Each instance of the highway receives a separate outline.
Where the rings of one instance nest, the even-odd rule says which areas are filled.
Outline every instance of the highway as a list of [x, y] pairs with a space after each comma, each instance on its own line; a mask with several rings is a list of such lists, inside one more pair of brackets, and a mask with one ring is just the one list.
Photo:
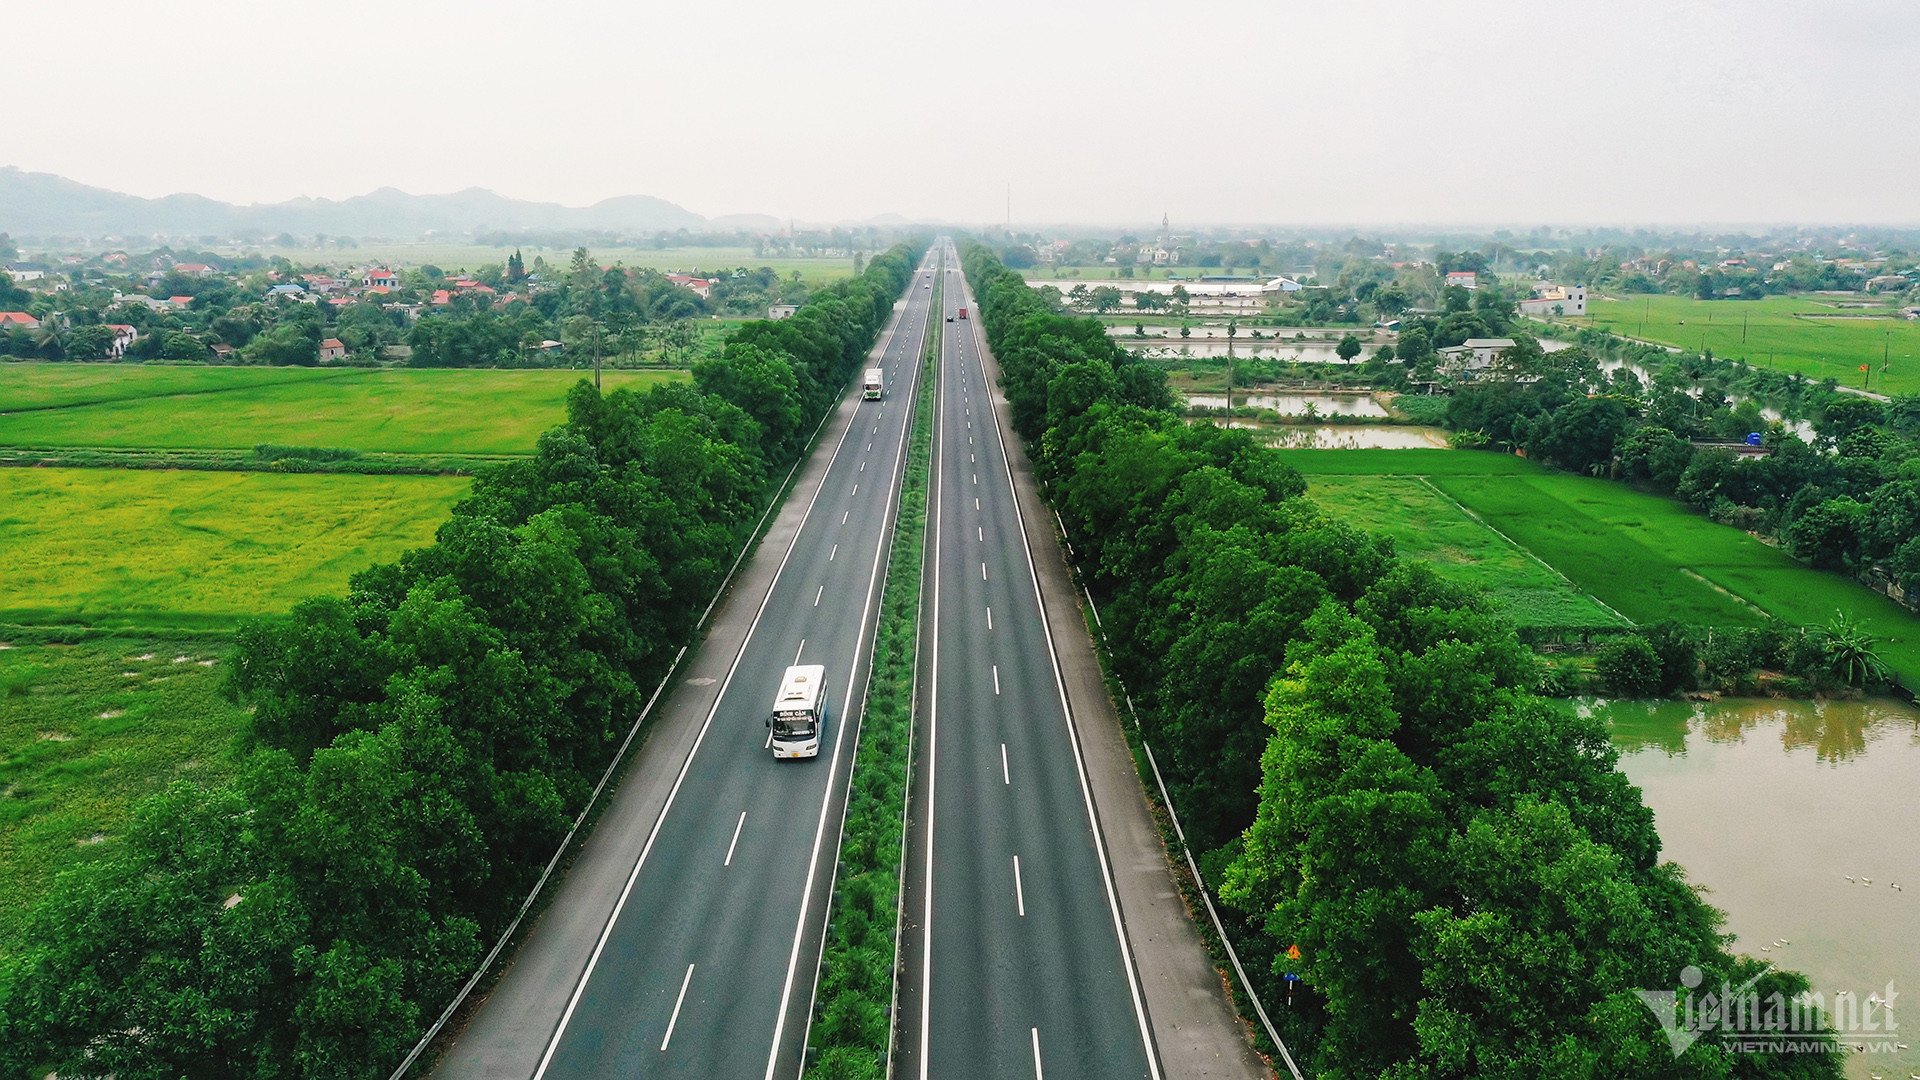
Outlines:
[[[899, 1075], [926, 1078], [1154, 1078], [1161, 1075], [1080, 748], [1007, 458], [1008, 449], [980, 357], [983, 341], [977, 318], [943, 322], [922, 629], [919, 724], [908, 866]], [[949, 247], [943, 294], [946, 315], [974, 306]]]
[[[688, 667], [608, 812], [546, 913], [435, 1072], [439, 1077], [785, 1077], [799, 1074], [825, 918], [898, 494], [931, 297], [928, 263], [913, 279], [875, 360], [889, 387], [883, 401], [864, 402], [850, 389], [781, 517], [793, 534], [784, 552], [777, 552], [778, 525], [734, 589], [698, 662]], [[825, 664], [832, 705], [818, 759], [773, 760], [764, 723], [784, 668], [797, 663]]]

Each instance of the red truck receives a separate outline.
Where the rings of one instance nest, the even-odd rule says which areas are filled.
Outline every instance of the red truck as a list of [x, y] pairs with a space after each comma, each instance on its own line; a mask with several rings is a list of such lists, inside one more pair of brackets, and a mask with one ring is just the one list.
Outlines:
[[958, 318], [965, 321], [968, 317], [968, 309], [963, 306], [958, 309]]

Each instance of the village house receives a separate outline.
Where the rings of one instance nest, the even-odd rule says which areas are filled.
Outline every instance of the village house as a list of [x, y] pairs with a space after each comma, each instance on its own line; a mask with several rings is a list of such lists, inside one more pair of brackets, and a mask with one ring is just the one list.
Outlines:
[[1897, 274], [1887, 274], [1871, 277], [1865, 283], [1865, 289], [1870, 292], [1892, 292], [1905, 291], [1912, 284], [1906, 276]]
[[159, 313], [171, 312], [172, 306], [168, 301], [159, 299], [142, 294], [125, 294], [115, 290], [113, 297], [113, 304], [137, 304], [147, 308], [150, 312]]
[[175, 272], [189, 276], [202, 277], [211, 276], [216, 272], [214, 268], [206, 264], [194, 263], [176, 263], [170, 268]]
[[39, 320], [26, 312], [12, 311], [0, 311], [0, 330], [38, 330], [41, 324]]
[[1537, 287], [1533, 298], [1519, 301], [1518, 310], [1522, 315], [1579, 317], [1587, 314], [1587, 290], [1585, 286], [1566, 286], [1548, 285], [1543, 287]]
[[1438, 349], [1444, 364], [1448, 369], [1466, 376], [1491, 369], [1505, 351], [1515, 345], [1513, 338], [1471, 338], [1459, 345]]
[[140, 335], [136, 327], [129, 324], [106, 324], [109, 329], [115, 331], [115, 336], [109, 346], [108, 351], [112, 358], [117, 360], [123, 357], [128, 347], [139, 339]]
[[766, 317], [770, 320], [778, 320], [792, 317], [798, 311], [798, 306], [793, 304], [775, 304], [768, 308]]
[[171, 310], [176, 311], [183, 311], [189, 308], [193, 300], [191, 296], [178, 295], [167, 298], [166, 303]]
[[704, 300], [709, 299], [712, 282], [705, 278], [691, 275], [676, 273], [670, 273], [665, 276], [673, 283], [688, 289]]
[[393, 271], [383, 268], [371, 268], [365, 272], [361, 279], [361, 285], [370, 289], [377, 288], [391, 289], [398, 287], [400, 283], [398, 275]]
[[346, 345], [336, 338], [326, 338], [320, 342], [319, 359], [322, 363], [344, 359], [347, 353]]
[[1444, 285], [1449, 286], [1457, 286], [1471, 290], [1477, 288], [1477, 273], [1473, 271], [1450, 271], [1445, 276]]
[[1261, 291], [1265, 293], [1284, 293], [1289, 294], [1300, 291], [1303, 287], [1300, 282], [1286, 277], [1277, 277], [1262, 286]]
[[47, 272], [44, 268], [23, 264], [10, 264], [3, 269], [16, 285], [23, 285], [41, 280], [46, 277]]
[[266, 296], [270, 299], [282, 297], [297, 299], [304, 299], [307, 295], [306, 290], [297, 283], [286, 282], [271, 286], [267, 291]]

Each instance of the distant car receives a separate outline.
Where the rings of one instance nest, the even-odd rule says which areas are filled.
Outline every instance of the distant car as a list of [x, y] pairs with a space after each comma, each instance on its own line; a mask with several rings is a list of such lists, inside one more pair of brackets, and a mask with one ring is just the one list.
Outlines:
[[927, 284], [923, 284], [923, 290], [930, 290], [930, 283], [925, 283]]
[[956, 317], [952, 315], [948, 315], [945, 317], [945, 321], [950, 322], [954, 322]]

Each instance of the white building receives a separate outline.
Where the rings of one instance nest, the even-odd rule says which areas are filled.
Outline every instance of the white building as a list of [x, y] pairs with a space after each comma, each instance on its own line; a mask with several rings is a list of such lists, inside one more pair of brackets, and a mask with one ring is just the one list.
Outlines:
[[792, 317], [798, 311], [798, 306], [793, 304], [775, 304], [768, 307], [766, 318], [770, 320], [779, 320]]
[[1438, 351], [1449, 368], [1467, 373], [1489, 370], [1505, 350], [1514, 346], [1516, 342], [1510, 338], [1471, 338], [1459, 345], [1442, 348]]
[[1554, 316], [1577, 317], [1587, 315], [1587, 288], [1582, 285], [1569, 286], [1550, 286], [1536, 290], [1534, 298], [1519, 301], [1518, 306], [1520, 314], [1535, 316]]

